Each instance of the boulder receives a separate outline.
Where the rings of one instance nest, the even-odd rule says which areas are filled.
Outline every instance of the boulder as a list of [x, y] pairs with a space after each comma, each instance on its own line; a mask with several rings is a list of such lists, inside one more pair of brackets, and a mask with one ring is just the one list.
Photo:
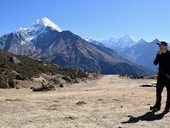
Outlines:
[[13, 57], [10, 57], [9, 61], [14, 62], [12, 63], [17, 64], [21, 63], [20, 60], [18, 60], [15, 56], [11, 56]]
[[32, 89], [31, 87], [32, 91], [36, 92], [39, 91], [50, 91], [55, 90], [55, 87], [52, 85], [44, 85], [44, 84], [40, 87], [36, 88], [32, 87]]

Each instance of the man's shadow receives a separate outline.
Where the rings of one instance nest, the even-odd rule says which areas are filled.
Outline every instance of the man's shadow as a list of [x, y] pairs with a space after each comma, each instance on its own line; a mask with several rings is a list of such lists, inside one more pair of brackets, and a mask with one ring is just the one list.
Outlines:
[[130, 123], [136, 123], [140, 121], [150, 121], [161, 120], [167, 113], [168, 112], [163, 112], [159, 114], [155, 114], [155, 112], [153, 111], [149, 112], [148, 112], [143, 115], [136, 117], [130, 116], [132, 115], [128, 116], [129, 118], [129, 120], [124, 122], [120, 122], [123, 124]]

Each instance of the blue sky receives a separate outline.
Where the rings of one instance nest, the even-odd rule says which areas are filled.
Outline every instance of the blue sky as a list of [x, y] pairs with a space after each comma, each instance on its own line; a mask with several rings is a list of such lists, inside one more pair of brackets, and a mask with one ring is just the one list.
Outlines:
[[21, 27], [30, 27], [34, 21], [38, 18], [47, 17], [55, 23], [63, 30], [70, 30], [74, 33], [79, 35], [83, 37], [87, 37], [95, 39], [103, 39], [111, 37], [120, 37], [126, 35], [132, 36], [138, 41], [141, 37], [147, 41], [151, 41], [156, 38], [170, 42], [170, 0], [0, 0], [0, 15], [1, 13], [0, 22], [0, 35], [13, 31], [17, 30]]

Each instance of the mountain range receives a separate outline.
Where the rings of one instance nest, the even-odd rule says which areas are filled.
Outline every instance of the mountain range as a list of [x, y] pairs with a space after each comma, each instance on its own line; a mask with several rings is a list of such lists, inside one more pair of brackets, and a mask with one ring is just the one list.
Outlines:
[[143, 39], [141, 39], [137, 42], [131, 37], [126, 35], [122, 37], [117, 39], [113, 38], [111, 38], [109, 39], [96, 41], [91, 39], [89, 41], [92, 43], [99, 45], [103, 45], [114, 50], [121, 56], [137, 64], [148, 68], [149, 69], [154, 70], [152, 71], [157, 72], [158, 67], [153, 64], [153, 60], [155, 59], [157, 52], [159, 49], [159, 48], [157, 44], [159, 42], [161, 42], [157, 39], [153, 40], [152, 42], [148, 42]]
[[106, 74], [119, 74], [142, 75], [149, 75], [154, 73], [154, 72], [142, 66], [140, 66], [124, 58], [119, 55], [113, 50], [102, 45], [91, 43], [83, 39], [79, 36], [75, 34], [70, 31], [63, 31], [55, 24], [47, 18], [38, 19], [36, 22], [34, 22], [32, 27], [28, 28], [20, 28], [20, 30], [6, 34], [0, 37], [0, 49], [19, 55], [24, 55], [28, 56], [45, 61], [51, 62], [57, 64], [66, 68], [74, 68], [94, 72]]

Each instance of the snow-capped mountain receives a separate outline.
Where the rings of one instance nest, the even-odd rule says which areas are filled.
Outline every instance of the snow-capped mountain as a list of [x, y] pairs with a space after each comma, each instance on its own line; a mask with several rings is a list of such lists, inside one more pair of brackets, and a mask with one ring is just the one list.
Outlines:
[[38, 18], [36, 22], [33, 22], [33, 23], [32, 27], [28, 28], [20, 28], [20, 30], [15, 33], [21, 34], [25, 37], [25, 41], [23, 41], [20, 43], [25, 44], [30, 41], [34, 39], [34, 41], [37, 37], [39, 35], [45, 31], [47, 27], [49, 27], [54, 30], [58, 32], [61, 32], [62, 31], [59, 27], [46, 17], [40, 19], [39, 20]]
[[114, 37], [104, 40], [97, 41], [99, 42], [103, 44], [103, 45], [116, 51], [119, 53], [135, 45], [136, 43], [134, 39], [132, 39], [134, 38], [126, 35], [120, 38], [112, 38]]
[[49, 27], [50, 27], [55, 30], [59, 32], [63, 31], [54, 23], [46, 17], [45, 17], [41, 19], [37, 19], [37, 21], [33, 23], [33, 30], [38, 31], [42, 30], [43, 29], [48, 26]]
[[[2, 39], [10, 36], [11, 40], [10, 38], [7, 42], [1, 42], [0, 48], [5, 50], [16, 54], [29, 55], [31, 56], [35, 51], [36, 53], [36, 48], [34, 44], [37, 40], [38, 37], [39, 39], [44, 32], [45, 34], [47, 30], [50, 29], [59, 33], [63, 31], [54, 23], [46, 17], [43, 18], [35, 20], [37, 21], [32, 23], [34, 24], [31, 27], [27, 28], [20, 28], [19, 30], [6, 35], [2, 36]], [[13, 37], [13, 41], [12, 39]], [[17, 47], [19, 48], [16, 48]]]
[[90, 43], [79, 36], [69, 31], [62, 31], [53, 23], [47, 18], [42, 18], [44, 19], [40, 19], [29, 28], [23, 28], [16, 32], [13, 32], [0, 37], [0, 48], [6, 51], [21, 55], [25, 55], [30, 56], [34, 58], [39, 59], [50, 62], [69, 68], [76, 68], [89, 71], [93, 71], [98, 73], [111, 74], [120, 74], [143, 75], [148, 75], [154, 73], [146, 68], [145, 68], [129, 61], [125, 59], [118, 55], [115, 51], [108, 48], [102, 45], [98, 45]]

